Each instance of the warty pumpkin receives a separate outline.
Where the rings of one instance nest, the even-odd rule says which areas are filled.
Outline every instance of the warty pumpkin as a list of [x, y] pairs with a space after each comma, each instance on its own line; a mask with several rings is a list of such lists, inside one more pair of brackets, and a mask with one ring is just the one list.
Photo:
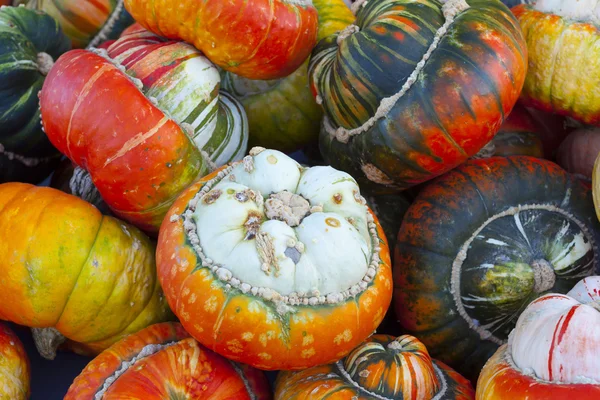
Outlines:
[[522, 399], [536, 400], [561, 399], [594, 400], [600, 398], [600, 361], [598, 357], [600, 350], [600, 276], [592, 276], [581, 280], [566, 295], [553, 293], [545, 295], [532, 302], [521, 314], [507, 344], [503, 345], [486, 364], [480, 376], [477, 387], [477, 399], [483, 400]]
[[250, 367], [232, 362], [203, 347], [186, 332], [179, 323], [162, 323], [150, 326], [121, 340], [92, 360], [74, 381], [64, 400], [95, 400], [128, 399], [160, 400], [165, 399], [255, 400], [268, 400], [272, 398], [268, 382], [263, 372]]
[[308, 57], [316, 41], [317, 29], [317, 12], [310, 0], [205, 0], [200, 2], [196, 0], [184, 0], [174, 3], [170, 0], [125, 0], [125, 6], [139, 24], [158, 35], [172, 39], [183, 40], [192, 44], [201, 51], [214, 63], [225, 70], [247, 78], [268, 80], [284, 77], [295, 71]]
[[49, 15], [20, 7], [1, 6], [0, 12], [0, 183], [14, 181], [38, 183], [48, 176], [60, 160], [60, 154], [50, 143], [42, 130], [38, 105], [38, 93], [48, 72], [57, 58], [70, 49], [69, 41], [57, 23]]
[[526, 105], [568, 116], [587, 124], [600, 125], [600, 65], [598, 61], [600, 52], [596, 44], [600, 37], [598, 26], [599, 20], [597, 3], [593, 1], [547, 0], [536, 0], [532, 5], [524, 4], [514, 7], [512, 11], [519, 21], [529, 49], [529, 68], [521, 97], [521, 101]]
[[[242, 103], [248, 115], [250, 130], [249, 147], [260, 146], [274, 149], [284, 152], [292, 152], [312, 143], [317, 143], [321, 121], [323, 114], [321, 108], [317, 105], [309, 88], [308, 77], [308, 59], [297, 70], [287, 77], [275, 80], [265, 81], [248, 79], [229, 72], [223, 72], [223, 86], [227, 90]], [[317, 10], [319, 25], [317, 40], [321, 39], [343, 29], [354, 21], [355, 17], [342, 0], [313, 0], [313, 4]]]
[[138, 26], [127, 30], [123, 36], [106, 50], [73, 50], [58, 60], [43, 87], [40, 99], [43, 125], [50, 140], [66, 156], [89, 173], [102, 198], [115, 214], [150, 233], [156, 233], [166, 212], [179, 193], [196, 180], [222, 164], [241, 158], [246, 152], [248, 129], [246, 114], [242, 106], [227, 93], [220, 91], [220, 78], [216, 67], [191, 45], [160, 38]]
[[77, 48], [94, 47], [106, 40], [116, 39], [126, 27], [135, 22], [124, 7], [124, 0], [14, 0], [15, 5], [22, 4], [29, 8], [40, 10], [46, 12], [58, 22], [67, 36], [71, 39], [72, 47]]
[[392, 286], [389, 251], [383, 230], [366, 205], [355, 181], [347, 174], [329, 167], [305, 168], [281, 152], [255, 147], [245, 159], [206, 177], [186, 190], [173, 205], [161, 227], [157, 250], [157, 262], [159, 277], [170, 305], [184, 326], [200, 343], [226, 357], [264, 370], [301, 369], [339, 360], [371, 334], [381, 322], [391, 301]]
[[0, 369], [2, 372], [0, 375], [0, 398], [10, 400], [28, 400], [30, 397], [30, 362], [26, 352], [21, 341], [18, 337], [3, 321], [0, 325]]
[[282, 371], [277, 378], [275, 390], [275, 400], [309, 400], [326, 399], [385, 400], [403, 399], [424, 400], [442, 399], [453, 400], [473, 400], [475, 392], [468, 381], [446, 365], [431, 358], [425, 346], [413, 336], [405, 335], [396, 338], [386, 335], [373, 335], [351, 352], [348, 356], [334, 364], [319, 366], [298, 372]]
[[42, 357], [54, 358], [56, 349], [66, 338], [71, 349], [83, 354], [97, 354], [127, 334], [138, 331], [150, 324], [167, 320], [173, 317], [165, 300], [156, 275], [155, 248], [148, 238], [137, 229], [111, 217], [103, 216], [95, 207], [80, 199], [51, 188], [19, 183], [0, 184], [0, 269], [2, 277], [0, 295], [0, 319], [34, 328], [34, 336]]
[[324, 109], [325, 115], [320, 137], [320, 146], [325, 160], [333, 166], [351, 174], [366, 191], [396, 192], [438, 176], [466, 161], [491, 140], [518, 99], [524, 81], [527, 65], [527, 49], [518, 23], [508, 8], [497, 0], [450, 0], [444, 3], [436, 0], [365, 0], [355, 3], [357, 21], [342, 32], [330, 36], [317, 44], [310, 61], [309, 76], [313, 93]]
[[595, 274], [600, 270], [599, 263], [600, 224], [594, 213], [591, 190], [551, 161], [525, 156], [512, 156], [469, 161], [426, 186], [419, 194], [405, 215], [398, 237], [394, 259], [395, 305], [397, 316], [403, 328], [424, 342], [432, 355], [456, 369], [474, 382], [484, 363], [506, 340], [520, 313], [529, 303], [548, 291], [566, 293], [583, 277]]

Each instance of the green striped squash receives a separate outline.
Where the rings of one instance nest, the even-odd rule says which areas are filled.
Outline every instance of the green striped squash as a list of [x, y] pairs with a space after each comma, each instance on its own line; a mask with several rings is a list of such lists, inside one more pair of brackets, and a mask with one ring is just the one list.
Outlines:
[[56, 19], [67, 36], [71, 39], [73, 48], [94, 47], [107, 40], [117, 39], [123, 30], [135, 22], [124, 6], [124, 0], [14, 0], [13, 4], [18, 5], [23, 4], [30, 8], [44, 11]]
[[517, 100], [523, 85], [527, 67], [527, 49], [518, 23], [507, 7], [498, 0], [449, 0], [444, 3], [437, 0], [372, 0], [356, 3], [356, 22], [339, 34], [334, 34], [321, 41], [312, 53], [309, 70], [311, 88], [325, 112], [320, 138], [320, 147], [326, 162], [355, 176], [362, 187], [381, 193], [396, 192], [429, 180], [459, 165], [475, 154], [492, 139]]
[[[229, 72], [222, 72], [223, 87], [239, 100], [247, 111], [250, 129], [250, 147], [257, 146], [275, 149], [285, 152], [292, 152], [318, 140], [319, 128], [323, 114], [321, 108], [317, 105], [309, 88], [308, 77], [308, 59], [300, 68], [290, 75], [281, 79], [265, 81], [247, 79]], [[343, 29], [354, 21], [354, 16], [343, 0], [312, 0], [318, 12], [319, 22], [318, 40]]]
[[21, 7], [2, 6], [0, 10], [0, 183], [14, 181], [37, 183], [47, 177], [60, 160], [58, 151], [51, 145], [41, 127], [38, 100], [38, 93], [42, 86], [46, 75], [56, 58], [69, 49], [70, 45], [68, 38], [64, 35], [56, 21], [46, 14]]

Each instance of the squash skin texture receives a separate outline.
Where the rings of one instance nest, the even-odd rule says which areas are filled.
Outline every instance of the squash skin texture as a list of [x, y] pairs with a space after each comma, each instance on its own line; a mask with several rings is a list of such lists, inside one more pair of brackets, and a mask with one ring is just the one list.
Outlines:
[[0, 255], [6, 276], [0, 296], [0, 319], [35, 328], [55, 328], [73, 343], [73, 349], [83, 354], [97, 354], [124, 336], [153, 323], [169, 320], [173, 317], [155, 275], [154, 247], [148, 238], [138, 230], [111, 217], [102, 216], [96, 208], [80, 199], [54, 189], [17, 183], [0, 184]]
[[0, 323], [0, 368], [3, 372], [0, 376], [0, 397], [4, 399], [19, 400], [27, 400], [30, 396], [30, 362], [26, 352], [21, 341], [15, 333], [4, 323]]
[[[64, 400], [93, 400], [97, 392], [103, 388], [105, 381], [121, 368], [123, 362], [127, 362], [138, 356], [145, 347], [151, 345], [170, 345], [153, 354], [140, 359], [107, 388], [102, 398], [106, 400], [128, 398], [135, 398], [151, 400], [160, 400], [178, 395], [184, 398], [224, 400], [236, 399], [243, 400], [268, 400], [272, 398], [266, 378], [262, 372], [244, 365], [233, 366], [230, 362], [198, 344], [183, 328], [179, 323], [160, 323], [148, 327], [123, 339], [102, 353], [90, 363], [74, 381]], [[249, 389], [255, 397], [249, 394]]]
[[251, 79], [272, 79], [284, 77], [292, 73], [307, 59], [316, 41], [317, 29], [317, 13], [314, 6], [298, 4], [298, 1], [282, 0], [235, 0], [231, 1], [213, 0], [204, 1], [188, 0], [174, 2], [170, 0], [125, 0], [125, 6], [137, 22], [158, 35], [172, 39], [180, 39], [192, 44], [201, 51], [214, 63], [226, 70]]
[[281, 316], [270, 301], [232, 289], [228, 292], [225, 286], [209, 268], [202, 268], [200, 260], [186, 235], [181, 218], [172, 223], [171, 218], [185, 211], [189, 202], [198, 192], [206, 182], [216, 177], [220, 170], [216, 170], [187, 189], [172, 206], [161, 227], [157, 250], [157, 263], [159, 278], [170, 305], [188, 332], [201, 343], [216, 352], [232, 360], [241, 362], [263, 370], [296, 370], [337, 361], [348, 353], [374, 331], [383, 319], [391, 301], [392, 284], [390, 256], [384, 232], [374, 215], [381, 248], [379, 270], [366, 290], [355, 297], [335, 305], [305, 306], [295, 306], [296, 312], [290, 315]]
[[531, 5], [522, 4], [511, 9], [519, 21], [529, 49], [529, 69], [521, 97], [523, 104], [546, 111], [568, 116], [590, 125], [600, 125], [600, 93], [597, 88], [600, 84], [599, 42], [600, 34], [597, 27], [591, 23], [574, 22], [558, 15], [537, 11]]

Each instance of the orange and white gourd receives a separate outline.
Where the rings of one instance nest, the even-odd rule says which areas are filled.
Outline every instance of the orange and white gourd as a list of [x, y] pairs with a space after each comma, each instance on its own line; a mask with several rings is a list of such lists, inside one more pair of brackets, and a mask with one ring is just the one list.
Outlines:
[[477, 399], [486, 400], [508, 399], [515, 400], [521, 399], [538, 400], [563, 399], [583, 400], [600, 399], [600, 276], [592, 276], [581, 280], [566, 295], [558, 294], [548, 294], [539, 298], [531, 303], [520, 316], [515, 328], [510, 335], [508, 343], [500, 348], [484, 367], [478, 381], [477, 390]]

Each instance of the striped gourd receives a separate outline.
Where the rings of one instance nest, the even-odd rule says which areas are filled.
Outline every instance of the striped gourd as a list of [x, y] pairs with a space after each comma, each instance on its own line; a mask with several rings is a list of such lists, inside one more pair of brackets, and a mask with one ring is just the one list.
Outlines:
[[220, 77], [216, 67], [196, 49], [188, 44], [168, 40], [155, 35], [136, 24], [123, 33], [122, 37], [107, 49], [108, 56], [124, 67], [128, 75], [141, 80], [144, 93], [172, 118], [190, 130], [190, 134], [198, 148], [206, 152], [217, 167], [240, 159], [246, 154], [248, 138], [248, 122], [242, 105], [226, 92], [220, 91]]
[[0, 10], [0, 182], [18, 181], [36, 183], [44, 179], [59, 162], [59, 153], [52, 146], [42, 130], [38, 105], [38, 93], [53, 62], [57, 58], [70, 47], [68, 38], [64, 35], [59, 26], [50, 16], [20, 7], [3, 6]]
[[135, 22], [124, 7], [124, 0], [14, 0], [14, 4], [24, 4], [30, 8], [44, 11], [56, 19], [67, 36], [71, 39], [73, 48], [84, 48], [88, 46], [96, 46], [109, 39], [116, 39], [122, 31]]
[[357, 21], [341, 33], [332, 35], [320, 42], [312, 53], [309, 69], [311, 87], [326, 114], [320, 136], [320, 147], [326, 161], [354, 176], [365, 187], [382, 192], [398, 191], [428, 180], [457, 166], [479, 151], [494, 135], [516, 102], [523, 84], [527, 66], [527, 49], [518, 23], [507, 7], [497, 0], [450, 0], [443, 3], [437, 0], [370, 0], [355, 3]]
[[[299, 149], [306, 145], [317, 141], [321, 121], [323, 114], [321, 109], [316, 103], [308, 85], [308, 59], [300, 68], [290, 75], [284, 78], [268, 81], [248, 79], [230, 72], [223, 72], [223, 87], [232, 93], [243, 105], [247, 113], [250, 127], [250, 147], [259, 146], [275, 149], [286, 152], [291, 152]], [[313, 4], [317, 10], [319, 25], [317, 41], [343, 29], [354, 21], [354, 15], [342, 0], [313, 0]]]
[[456, 399], [465, 400], [474, 399], [474, 392], [469, 382], [453, 370], [442, 363], [431, 358], [425, 346], [413, 336], [406, 335], [396, 338], [386, 335], [373, 335], [338, 363], [316, 367], [298, 372], [281, 371], [277, 379], [275, 393], [275, 400], [296, 400], [305, 399], [304, 395], [309, 392], [314, 399], [332, 398], [337, 395], [341, 398], [403, 400]]

